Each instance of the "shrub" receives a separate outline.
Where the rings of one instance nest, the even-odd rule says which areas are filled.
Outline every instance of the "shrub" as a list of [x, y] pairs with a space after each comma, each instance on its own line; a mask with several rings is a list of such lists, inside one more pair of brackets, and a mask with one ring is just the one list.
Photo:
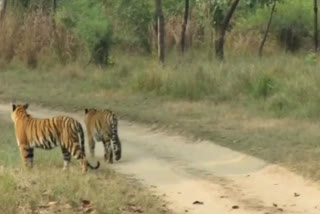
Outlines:
[[93, 61], [99, 64], [108, 64], [109, 53], [111, 45], [111, 26], [106, 16], [104, 15], [102, 2], [98, 0], [89, 1], [85, 0], [71, 0], [69, 1], [62, 1], [59, 9], [56, 15], [57, 23], [62, 25], [76, 33], [86, 44], [90, 52]]
[[115, 37], [114, 38], [117, 44], [121, 43], [124, 48], [129, 49], [127, 48], [138, 50], [140, 49], [146, 52], [151, 53], [151, 41], [149, 32], [153, 18], [153, 6], [152, 1], [146, 0], [133, 0], [129, 1], [125, 0], [103, 0], [106, 7], [108, 16], [112, 21], [114, 28], [113, 27]]
[[[311, 1], [291, 0], [289, 1], [287, 0], [280, 3], [278, 3], [271, 27], [271, 33], [277, 37], [280, 44], [285, 50], [293, 51], [297, 50], [301, 47], [303, 43], [305, 38], [309, 38], [312, 36], [313, 12], [312, 14], [313, 8]], [[269, 18], [271, 8], [265, 6], [260, 8], [259, 8], [254, 12], [250, 13], [245, 17], [239, 18], [236, 24], [236, 28], [240, 31], [258, 30], [262, 33], [264, 32]]]

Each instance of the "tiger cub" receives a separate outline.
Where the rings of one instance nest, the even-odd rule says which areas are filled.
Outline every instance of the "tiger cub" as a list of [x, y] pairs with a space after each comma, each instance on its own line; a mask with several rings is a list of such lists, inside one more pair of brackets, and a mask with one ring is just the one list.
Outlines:
[[107, 163], [113, 163], [113, 152], [117, 161], [121, 159], [121, 155], [122, 151], [121, 144], [120, 140], [118, 136], [118, 124], [117, 126], [118, 120], [116, 114], [112, 111], [107, 109], [99, 110], [93, 108], [91, 109], [85, 109], [85, 121], [88, 139], [89, 146], [91, 154], [94, 158], [95, 142], [103, 141], [105, 153], [104, 158]]
[[53, 118], [43, 119], [38, 119], [33, 117], [27, 112], [28, 104], [22, 105], [18, 105], [12, 104], [12, 109], [11, 118], [14, 122], [16, 139], [20, 150], [22, 160], [25, 166], [32, 168], [33, 164], [34, 148], [40, 148], [49, 150], [57, 146], [61, 147], [64, 160], [64, 165], [63, 169], [67, 168], [71, 159], [71, 155], [80, 160], [81, 171], [84, 173], [88, 170], [88, 167], [92, 169], [98, 169], [100, 165], [99, 160], [96, 166], [92, 166], [86, 159], [84, 143], [84, 135], [82, 127], [80, 123], [72, 118], [65, 116], [58, 116]]

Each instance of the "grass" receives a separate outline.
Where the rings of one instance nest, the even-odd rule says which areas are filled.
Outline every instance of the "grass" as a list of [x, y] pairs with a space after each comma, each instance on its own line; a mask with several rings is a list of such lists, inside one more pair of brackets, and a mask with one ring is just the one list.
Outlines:
[[117, 174], [106, 166], [102, 166], [98, 171], [90, 171], [85, 175], [81, 174], [79, 165], [74, 159], [69, 170], [62, 173], [62, 166], [63, 162], [60, 148], [50, 151], [35, 150], [35, 164], [32, 170], [25, 169], [22, 164], [17, 146], [15, 140], [12, 123], [0, 117], [1, 140], [0, 163], [0, 213], [71, 213], [91, 213], [95, 210], [98, 213], [135, 213], [139, 209], [147, 213], [169, 213], [160, 206], [160, 199], [152, 196], [135, 182]]
[[319, 60], [317, 56], [311, 54], [303, 55], [296, 55], [280, 54], [272, 56], [267, 56], [261, 59], [253, 56], [237, 56], [229, 55], [225, 63], [210, 62], [204, 54], [197, 52], [191, 52], [183, 58], [170, 55], [164, 68], [158, 66], [156, 62], [150, 58], [129, 55], [117, 56], [114, 66], [103, 69], [90, 66], [86, 68], [81, 64], [68, 65], [64, 67], [58, 66], [51, 68], [43, 67], [36, 70], [27, 70], [19, 66], [10, 64], [2, 67], [0, 82], [0, 99], [4, 101], [25, 101], [70, 111], [82, 111], [85, 107], [110, 108], [118, 112], [121, 118], [148, 123], [155, 123], [169, 130], [181, 132], [185, 135], [212, 140], [216, 143], [263, 159], [272, 163], [280, 164], [311, 178], [318, 180], [320, 176], [318, 163], [320, 155], [318, 144], [320, 123], [316, 122], [320, 115], [318, 108], [320, 101], [318, 80], [320, 75], [317, 71]]

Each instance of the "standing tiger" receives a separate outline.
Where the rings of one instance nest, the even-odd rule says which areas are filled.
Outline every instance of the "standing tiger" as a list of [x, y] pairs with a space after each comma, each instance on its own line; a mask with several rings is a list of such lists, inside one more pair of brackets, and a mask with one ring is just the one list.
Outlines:
[[58, 116], [53, 118], [41, 119], [34, 118], [27, 113], [28, 104], [22, 105], [18, 105], [12, 104], [12, 110], [11, 117], [15, 126], [15, 132], [22, 159], [25, 166], [32, 168], [33, 164], [33, 154], [34, 148], [40, 148], [48, 150], [58, 146], [62, 147], [61, 148], [64, 160], [64, 169], [68, 168], [72, 154], [76, 159], [80, 159], [80, 164], [83, 174], [87, 171], [88, 167], [92, 169], [98, 169], [100, 165], [98, 161], [96, 166], [92, 166], [87, 160], [85, 154], [84, 139], [84, 135], [82, 127], [80, 123], [72, 118], [65, 116]]
[[113, 163], [113, 151], [115, 154], [115, 160], [120, 160], [122, 151], [121, 144], [120, 140], [118, 136], [118, 124], [117, 126], [118, 120], [116, 114], [110, 110], [106, 109], [102, 110], [98, 110], [93, 108], [94, 109], [85, 109], [85, 121], [88, 139], [89, 146], [91, 155], [94, 157], [95, 143], [100, 141], [104, 144], [104, 148], [105, 152], [104, 157], [105, 161], [109, 163]]

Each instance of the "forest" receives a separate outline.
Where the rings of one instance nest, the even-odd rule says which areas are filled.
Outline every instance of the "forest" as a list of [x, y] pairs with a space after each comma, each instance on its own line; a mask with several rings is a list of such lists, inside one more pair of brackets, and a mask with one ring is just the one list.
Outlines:
[[[67, 0], [2, 0], [1, 8], [0, 59], [1, 65], [19, 67], [26, 72], [32, 70], [53, 73], [57, 70], [63, 70], [71, 75], [95, 80], [100, 90], [126, 91], [126, 93], [189, 101], [206, 100], [222, 103], [235, 102], [240, 105], [249, 105], [261, 112], [270, 113], [274, 116], [288, 116], [313, 118], [320, 115], [316, 107], [320, 101], [317, 81], [320, 77], [315, 71], [318, 65], [318, 8], [317, 1], [287, 0], [161, 0], [154, 1], [146, 0]], [[94, 69], [104, 73], [100, 79], [94, 78]]]
[[[224, 57], [224, 43], [226, 43], [226, 49], [233, 54], [246, 54], [253, 55], [257, 53], [262, 57], [264, 45], [266, 54], [273, 54], [284, 51], [292, 53], [303, 51], [318, 50], [317, 1], [281, 0], [240, 0], [236, 1], [226, 0], [192, 0], [178, 1], [170, 0], [162, 1], [134, 0], [130, 1], [120, 0], [96, 0], [92, 1], [84, 0], [76, 1], [50, 0], [2, 0], [1, 13], [1, 23], [3, 31], [1, 35], [2, 59], [8, 61], [18, 59], [28, 66], [34, 66], [47, 60], [53, 60], [57, 63], [69, 63], [81, 59], [86, 59], [91, 63], [102, 64], [106, 65], [112, 63], [110, 53], [114, 50], [128, 51], [134, 54], [153, 54], [158, 52], [158, 43], [162, 41], [159, 51], [169, 54], [173, 52], [182, 52], [198, 50], [208, 52], [210, 58], [214, 51], [217, 59]], [[22, 49], [16, 52], [12, 49]]]

